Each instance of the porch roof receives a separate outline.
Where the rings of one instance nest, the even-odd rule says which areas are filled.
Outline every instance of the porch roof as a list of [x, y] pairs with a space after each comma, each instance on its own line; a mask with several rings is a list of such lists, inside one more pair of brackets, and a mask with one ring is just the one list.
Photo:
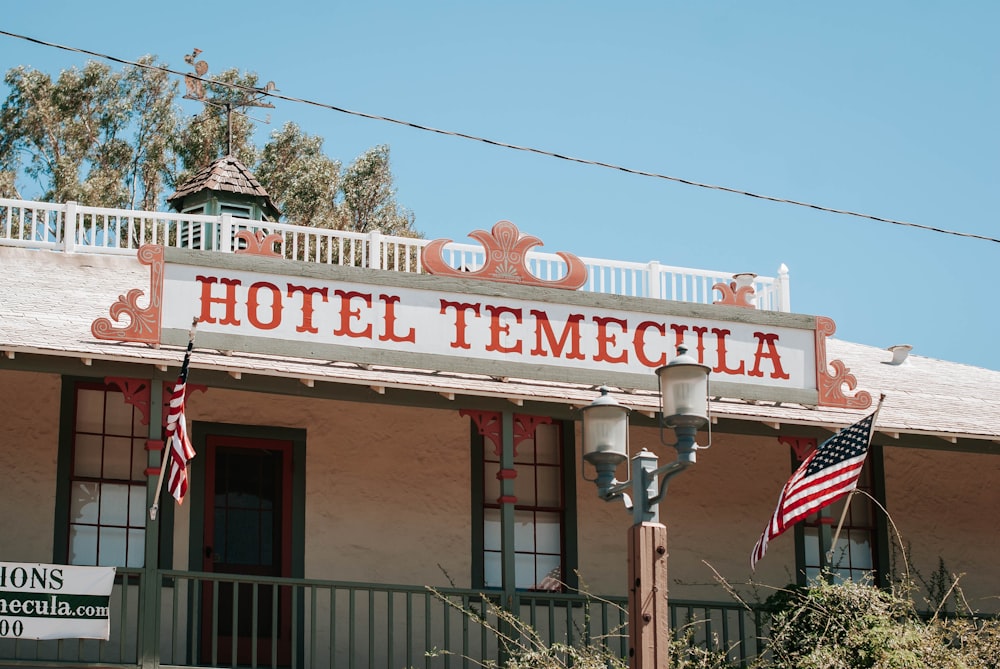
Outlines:
[[[0, 369], [10, 368], [19, 355], [82, 359], [85, 364], [102, 361], [178, 368], [183, 357], [183, 349], [97, 340], [90, 332], [93, 319], [105, 316], [124, 286], [148, 286], [149, 270], [130, 257], [66, 253], [0, 247], [0, 264], [6, 271], [7, 285], [0, 302]], [[827, 343], [828, 358], [841, 360], [857, 380], [856, 391], [887, 394], [878, 422], [879, 431], [893, 439], [909, 434], [939, 439], [942, 450], [955, 444], [1000, 453], [1000, 372], [912, 354], [901, 364], [889, 364], [894, 355], [885, 349], [830, 338]], [[259, 354], [227, 352], [195, 348], [190, 367], [227, 373], [234, 377], [276, 377], [299, 380], [306, 386], [327, 383], [365, 387], [380, 393], [402, 390], [436, 393], [461, 404], [460, 397], [501, 398], [515, 403], [538, 402], [557, 404], [563, 408], [587, 406], [596, 396], [593, 385], [514, 378], [497, 379], [487, 375], [443, 372]], [[753, 402], [713, 397], [712, 412], [717, 418], [753, 422], [772, 428], [776, 436], [781, 425], [801, 425], [835, 429], [854, 422], [864, 411], [771, 402]], [[618, 400], [651, 417], [658, 408], [658, 397], [650, 391], [622, 388]]]

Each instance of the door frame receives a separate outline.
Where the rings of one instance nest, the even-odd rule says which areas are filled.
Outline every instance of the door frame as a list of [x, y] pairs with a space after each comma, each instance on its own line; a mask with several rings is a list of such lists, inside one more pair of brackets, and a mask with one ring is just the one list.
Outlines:
[[[305, 496], [305, 463], [306, 429], [194, 421], [191, 427], [191, 440], [196, 453], [207, 453], [207, 435], [243, 438], [292, 441], [291, 504], [291, 544], [290, 577], [304, 578]], [[197, 455], [191, 462], [189, 473], [190, 486], [187, 499], [190, 503], [190, 524], [188, 542], [188, 569], [197, 571], [201, 569], [204, 552], [205, 468]]]
[[[189, 491], [186, 499], [190, 504], [190, 525], [188, 531], [188, 569], [194, 571], [202, 570], [205, 546], [204, 539], [204, 521], [206, 502], [206, 467], [197, 454], [203, 454], [207, 457], [209, 436], [218, 436], [234, 438], [260, 439], [291, 442], [291, 541], [288, 575], [293, 578], [304, 578], [305, 526], [305, 475], [306, 429], [194, 421], [190, 429], [191, 441], [196, 453], [189, 467]], [[304, 639], [300, 629], [298, 635], [290, 641], [301, 651]], [[197, 653], [200, 649], [192, 648], [188, 652]], [[301, 600], [297, 607], [303, 607]], [[301, 619], [301, 609], [298, 614]]]

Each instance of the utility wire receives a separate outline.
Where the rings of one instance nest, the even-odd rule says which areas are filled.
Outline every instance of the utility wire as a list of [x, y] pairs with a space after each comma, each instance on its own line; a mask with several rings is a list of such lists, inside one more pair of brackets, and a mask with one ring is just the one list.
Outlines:
[[991, 242], [1000, 243], [1000, 239], [973, 233], [950, 230], [933, 226], [904, 221], [752, 192], [736, 188], [706, 183], [669, 175], [641, 170], [605, 162], [574, 157], [536, 148], [517, 145], [460, 132], [446, 130], [384, 116], [357, 111], [311, 100], [285, 95], [274, 91], [221, 82], [160, 66], [124, 59], [98, 52], [53, 43], [0, 29], [0, 34], [44, 46], [82, 54], [130, 66], [148, 69], [217, 85], [225, 86], [246, 92], [271, 97], [277, 99], [316, 107], [358, 117], [395, 124], [414, 129], [558, 159], [570, 162], [610, 169], [628, 174], [664, 180], [700, 188], [724, 192], [776, 203], [792, 205], [829, 213], [854, 217], [911, 228]]

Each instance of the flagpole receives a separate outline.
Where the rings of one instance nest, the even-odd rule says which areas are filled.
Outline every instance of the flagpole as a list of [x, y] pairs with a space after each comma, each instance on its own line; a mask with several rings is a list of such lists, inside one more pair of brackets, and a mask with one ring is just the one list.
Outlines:
[[[172, 458], [172, 449], [170, 446], [170, 438], [164, 444], [164, 454], [161, 460], [160, 472], [152, 505], [149, 510], [149, 516], [151, 521], [155, 521], [159, 508], [159, 501], [162, 490], [163, 482], [169, 471], [168, 467]], [[189, 331], [189, 339], [185, 355], [189, 357], [192, 350], [198, 319], [196, 316], [192, 321], [192, 325]]]
[[[826, 555], [826, 560], [828, 565], [832, 566], [832, 560], [838, 540], [850, 506], [850, 502], [857, 490], [852, 490], [847, 496], [842, 514], [828, 551]], [[884, 392], [880, 397], [872, 421], [872, 427], [869, 436], [869, 442], [868, 447], [870, 448], [871, 439], [874, 435], [878, 414], [881, 409], [885, 396]]]

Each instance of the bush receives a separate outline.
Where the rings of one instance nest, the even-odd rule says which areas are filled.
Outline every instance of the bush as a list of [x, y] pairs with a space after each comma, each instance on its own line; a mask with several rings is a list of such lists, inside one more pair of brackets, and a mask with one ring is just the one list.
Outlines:
[[923, 621], [909, 599], [896, 593], [853, 582], [831, 583], [818, 579], [807, 588], [785, 590], [769, 600], [767, 607], [771, 614], [771, 633], [769, 658], [759, 660], [753, 665], [759, 669], [991, 669], [1000, 666], [1000, 622], [972, 617], [948, 619], [935, 617]]

